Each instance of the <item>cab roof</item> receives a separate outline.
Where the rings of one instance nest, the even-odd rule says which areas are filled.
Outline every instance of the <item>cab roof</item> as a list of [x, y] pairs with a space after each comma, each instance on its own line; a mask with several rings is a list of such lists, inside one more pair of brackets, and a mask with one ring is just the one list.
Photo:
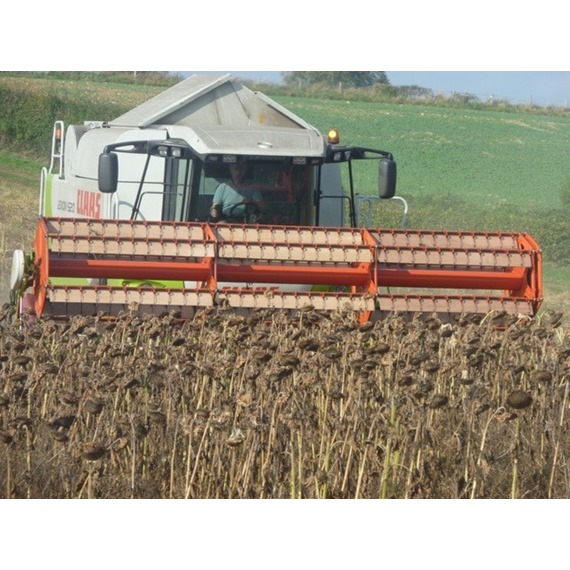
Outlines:
[[259, 92], [254, 92], [227, 74], [221, 75], [205, 75], [195, 74], [108, 123], [111, 127], [121, 127], [146, 129], [167, 128], [178, 136], [186, 131], [189, 144], [201, 155], [224, 152], [252, 155], [307, 156], [316, 157], [325, 156], [325, 139], [317, 129], [273, 100]]

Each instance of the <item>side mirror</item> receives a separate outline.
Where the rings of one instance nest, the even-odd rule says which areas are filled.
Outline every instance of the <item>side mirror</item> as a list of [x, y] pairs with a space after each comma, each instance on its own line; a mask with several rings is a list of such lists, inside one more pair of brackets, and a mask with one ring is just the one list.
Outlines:
[[112, 193], [116, 192], [118, 184], [118, 157], [116, 153], [110, 152], [105, 152], [99, 155], [98, 172], [99, 191], [103, 193]]
[[391, 199], [396, 194], [396, 188], [397, 170], [395, 161], [388, 159], [381, 159], [379, 164], [378, 179], [378, 191], [380, 199]]

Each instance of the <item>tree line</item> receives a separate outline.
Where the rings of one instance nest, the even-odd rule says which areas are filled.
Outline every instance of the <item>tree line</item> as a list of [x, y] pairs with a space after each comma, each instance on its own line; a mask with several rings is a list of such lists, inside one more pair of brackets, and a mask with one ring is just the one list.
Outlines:
[[331, 87], [362, 88], [372, 87], [376, 85], [390, 85], [389, 80], [385, 71], [289, 71], [282, 73], [283, 80], [286, 86], [304, 88], [316, 85], [322, 85]]

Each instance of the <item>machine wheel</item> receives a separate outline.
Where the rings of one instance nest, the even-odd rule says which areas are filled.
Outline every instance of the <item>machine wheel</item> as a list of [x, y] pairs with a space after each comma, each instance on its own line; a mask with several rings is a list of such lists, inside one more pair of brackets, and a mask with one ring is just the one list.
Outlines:
[[17, 291], [21, 286], [24, 278], [25, 270], [25, 256], [23, 251], [17, 248], [13, 253], [11, 273], [10, 282], [10, 287], [11, 291]]

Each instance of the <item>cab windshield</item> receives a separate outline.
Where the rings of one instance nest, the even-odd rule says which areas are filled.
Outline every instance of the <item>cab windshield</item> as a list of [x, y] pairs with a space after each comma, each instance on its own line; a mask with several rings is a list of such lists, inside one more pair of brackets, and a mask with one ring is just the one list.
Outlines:
[[[309, 225], [312, 212], [311, 166], [294, 165], [280, 161], [248, 161], [240, 170], [244, 172], [237, 178], [230, 164], [206, 164], [201, 170], [199, 183], [194, 190], [190, 207], [190, 219], [198, 222], [211, 221], [210, 214], [215, 195], [218, 202], [221, 196], [232, 195], [232, 203], [228, 206], [220, 206], [224, 209], [223, 220], [230, 223], [254, 223], [284, 225]], [[239, 198], [236, 191], [246, 197]]]

